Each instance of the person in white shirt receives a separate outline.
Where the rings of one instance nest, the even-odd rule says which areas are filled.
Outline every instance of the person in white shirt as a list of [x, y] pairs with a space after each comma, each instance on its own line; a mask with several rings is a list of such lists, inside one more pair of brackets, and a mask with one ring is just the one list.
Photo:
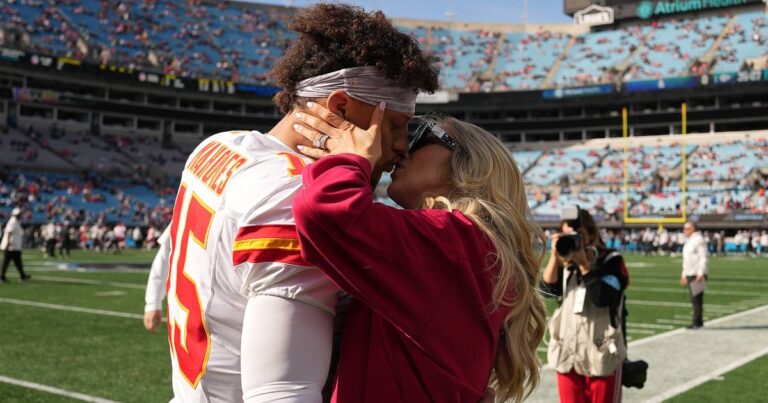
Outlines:
[[145, 302], [144, 325], [147, 330], [154, 334], [162, 318], [162, 303], [166, 293], [166, 284], [168, 276], [171, 246], [169, 241], [170, 235], [170, 226], [163, 231], [157, 242], [160, 246], [159, 250], [154, 259], [151, 267], [145, 294]]
[[760, 238], [760, 243], [761, 253], [764, 254], [768, 254], [768, 232], [764, 231], [762, 231]]
[[56, 235], [56, 226], [52, 220], [42, 227], [42, 234], [45, 241], [45, 256], [51, 258], [55, 257]]
[[136, 249], [141, 249], [143, 240], [143, 234], [141, 229], [138, 225], [133, 229], [132, 234], [132, 236], [135, 246]]
[[697, 329], [703, 327], [703, 289], [707, 279], [707, 246], [701, 233], [696, 230], [695, 224], [691, 222], [687, 222], [683, 228], [683, 232], [688, 239], [683, 248], [683, 268], [680, 281], [681, 285], [688, 286], [693, 307], [693, 322], [689, 329]]
[[6, 276], [7, 269], [11, 261], [13, 261], [20, 275], [22, 281], [30, 280], [30, 276], [24, 273], [22, 259], [23, 229], [19, 219], [21, 212], [20, 208], [14, 208], [11, 213], [11, 217], [4, 229], [2, 239], [0, 242], [0, 250], [4, 251], [4, 255], [0, 277], [0, 283], [7, 283]]
[[124, 223], [120, 222], [113, 227], [114, 240], [117, 251], [119, 251], [123, 249], [125, 245], [125, 238], [127, 230]]

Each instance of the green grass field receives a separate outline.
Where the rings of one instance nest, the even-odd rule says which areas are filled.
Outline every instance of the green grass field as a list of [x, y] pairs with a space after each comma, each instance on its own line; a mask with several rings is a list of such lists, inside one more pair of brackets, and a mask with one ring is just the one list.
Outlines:
[[[147, 272], [136, 267], [148, 267], [154, 253], [129, 251], [119, 255], [105, 255], [75, 250], [71, 259], [45, 260], [37, 250], [24, 253], [25, 265], [34, 278], [30, 283], [19, 283], [13, 267], [9, 271], [9, 283], [0, 285], [0, 325], [3, 331], [0, 346], [0, 402], [46, 402], [75, 401], [53, 394], [7, 383], [2, 376], [117, 401], [136, 402], [161, 402], [170, 400], [170, 367], [166, 330], [153, 335], [144, 330], [140, 318], [143, 313], [143, 301]], [[678, 283], [681, 262], [679, 258], [630, 256], [626, 257], [630, 272], [628, 336], [635, 340], [684, 326], [690, 323], [690, 307], [686, 291]], [[710, 282], [705, 301], [705, 318], [709, 320], [759, 306], [768, 304], [768, 259], [738, 258], [712, 258], [710, 265]], [[750, 385], [761, 385], [768, 372], [768, 359], [763, 357], [724, 376], [724, 380], [712, 381], [675, 398], [674, 402], [724, 401], [717, 396], [733, 396], [734, 391], [743, 391]], [[114, 317], [103, 312], [131, 313], [136, 317]], [[86, 308], [88, 312], [72, 311], [71, 307]], [[118, 267], [106, 268], [105, 262]]]

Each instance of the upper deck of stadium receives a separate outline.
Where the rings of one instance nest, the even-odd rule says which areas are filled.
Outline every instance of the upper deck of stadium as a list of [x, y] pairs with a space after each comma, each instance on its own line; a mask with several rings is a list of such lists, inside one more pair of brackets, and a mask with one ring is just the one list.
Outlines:
[[[444, 89], [463, 92], [536, 90], [710, 74], [763, 69], [768, 58], [768, 21], [762, 6], [755, 5], [648, 20], [630, 21], [601, 31], [571, 24], [555, 25], [486, 24], [402, 19], [393, 19], [396, 25], [417, 39], [425, 51], [437, 57], [441, 68], [441, 83]], [[0, 45], [81, 62], [158, 72], [182, 77], [216, 79], [259, 85], [272, 85], [267, 73], [296, 35], [286, 27], [286, 21], [299, 9], [248, 3], [169, 0], [160, 1], [68, 0], [57, 2], [37, 0], [0, 0], [3, 34], [0, 38]]]

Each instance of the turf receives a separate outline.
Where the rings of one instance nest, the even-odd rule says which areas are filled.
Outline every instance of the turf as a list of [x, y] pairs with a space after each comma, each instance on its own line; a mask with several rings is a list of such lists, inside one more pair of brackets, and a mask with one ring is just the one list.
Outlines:
[[[169, 356], [165, 329], [154, 335], [145, 331], [140, 320], [11, 304], [7, 300], [20, 300], [137, 314], [143, 314], [143, 287], [154, 252], [130, 251], [117, 255], [75, 251], [70, 259], [43, 259], [39, 251], [25, 251], [24, 261], [33, 277], [32, 282], [20, 283], [13, 268], [9, 273], [9, 283], [0, 286], [0, 318], [4, 339], [0, 346], [0, 375], [37, 383], [117, 401], [138, 402], [168, 401], [171, 397]], [[629, 307], [629, 338], [635, 340], [687, 325], [690, 321], [691, 310], [686, 291], [678, 283], [681, 263], [679, 258], [628, 255], [626, 259], [631, 273], [631, 283], [628, 291]], [[705, 319], [712, 319], [768, 303], [768, 259], [742, 258], [711, 258], [710, 281], [705, 300]], [[39, 402], [68, 401], [59, 396], [0, 383], [0, 401]], [[753, 370], [746, 373], [748, 378], [754, 373], [762, 374], [762, 378], [753, 377], [752, 385], [761, 385], [768, 363], [763, 359], [754, 363], [762, 372]], [[66, 280], [96, 282], [92, 284], [71, 283]], [[113, 263], [117, 268], [106, 268], [99, 263]], [[718, 387], [725, 388], [730, 381], [728, 377]], [[551, 300], [547, 303], [552, 311], [557, 304]]]
[[712, 380], [701, 385], [700, 386], [666, 401], [670, 403], [728, 402], [751, 403], [765, 403], [768, 399], [766, 395], [765, 380], [768, 376], [768, 356], [763, 356], [743, 366], [726, 373], [719, 379]]
[[19, 386], [7, 384], [2, 384], [0, 387], [0, 402], [9, 403], [43, 403], [55, 401], [62, 403], [74, 403], [80, 401], [62, 396], [58, 396], [52, 395], [46, 392], [38, 391]]

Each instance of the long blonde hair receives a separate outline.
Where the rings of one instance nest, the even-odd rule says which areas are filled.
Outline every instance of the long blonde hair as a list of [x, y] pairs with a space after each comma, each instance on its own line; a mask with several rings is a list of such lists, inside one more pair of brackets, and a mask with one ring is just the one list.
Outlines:
[[536, 252], [537, 246], [543, 245], [544, 239], [541, 229], [533, 222], [527, 202], [522, 175], [510, 153], [500, 140], [477, 126], [451, 118], [432, 118], [458, 143], [452, 157], [451, 172], [453, 193], [437, 197], [427, 197], [424, 207], [457, 209], [478, 225], [495, 247], [496, 261], [499, 270], [494, 280], [492, 307], [510, 309], [501, 330], [495, 363], [490, 385], [495, 388], [499, 401], [522, 401], [538, 386], [540, 364], [536, 350], [545, 334], [546, 307], [537, 289], [540, 263], [543, 256], [543, 246]]

